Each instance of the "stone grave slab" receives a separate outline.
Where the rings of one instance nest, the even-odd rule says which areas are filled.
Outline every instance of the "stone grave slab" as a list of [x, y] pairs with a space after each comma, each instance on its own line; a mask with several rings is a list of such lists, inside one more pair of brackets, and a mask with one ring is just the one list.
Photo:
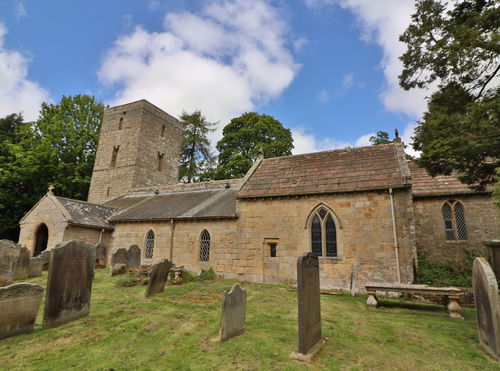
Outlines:
[[43, 259], [39, 257], [34, 257], [36, 258], [31, 258], [29, 262], [28, 274], [28, 278], [37, 277], [42, 275], [44, 261]]
[[12, 282], [20, 253], [20, 249], [18, 245], [11, 241], [7, 240], [0, 240], [0, 287], [9, 285]]
[[131, 245], [128, 250], [128, 267], [130, 268], [139, 266], [141, 262], [141, 251], [137, 245]]
[[4, 287], [0, 287], [0, 339], [20, 334], [32, 332], [42, 298], [43, 290], [42, 286], [26, 283], [18, 283]]
[[324, 343], [324, 339], [322, 338], [321, 323], [320, 296], [319, 263], [318, 257], [314, 256], [309, 252], [297, 258], [297, 279], [298, 301], [298, 329], [299, 345], [298, 350], [289, 356], [293, 359], [309, 362], [313, 357], [321, 348]]
[[37, 257], [41, 259], [42, 259], [43, 263], [43, 270], [48, 270], [50, 255], [50, 251], [52, 250], [45, 250], [38, 256]]
[[473, 287], [479, 337], [480, 343], [487, 353], [491, 355], [495, 360], [500, 361], [500, 300], [498, 292], [498, 286], [494, 272], [485, 258], [475, 258], [473, 265], [472, 275]]
[[106, 266], [107, 257], [106, 248], [103, 244], [97, 244], [96, 249], [96, 258], [95, 267], [98, 268], [105, 268]]
[[110, 275], [113, 276], [120, 274], [123, 274], [128, 272], [128, 251], [124, 248], [118, 248], [112, 255], [111, 262]]
[[160, 262], [152, 266], [152, 270], [151, 275], [148, 282], [145, 295], [147, 297], [159, 293], [163, 292], [170, 270], [174, 266], [169, 260], [165, 259]]
[[30, 252], [27, 248], [23, 246], [19, 246], [20, 252], [19, 250], [19, 255], [14, 273], [13, 279], [15, 280], [19, 280], [28, 278], [28, 274], [30, 259]]
[[43, 328], [52, 328], [75, 320], [89, 314], [92, 284], [94, 274], [95, 254], [95, 247], [80, 241], [72, 240], [57, 246], [51, 252], [49, 266], [43, 324]]
[[221, 319], [219, 335], [219, 339], [221, 342], [238, 335], [242, 333], [244, 328], [246, 308], [246, 291], [242, 289], [238, 284], [234, 284], [229, 292], [225, 292], [223, 298]]

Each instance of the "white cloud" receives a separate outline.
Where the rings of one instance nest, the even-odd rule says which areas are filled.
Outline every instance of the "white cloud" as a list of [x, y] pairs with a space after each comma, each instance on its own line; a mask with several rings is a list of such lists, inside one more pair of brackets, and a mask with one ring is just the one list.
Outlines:
[[300, 37], [296, 39], [292, 43], [294, 51], [297, 53], [301, 52], [305, 46], [309, 43], [308, 39], [304, 37]]
[[374, 133], [364, 134], [353, 142], [341, 141], [330, 137], [326, 137], [319, 139], [312, 134], [309, 133], [306, 127], [297, 127], [291, 129], [294, 142], [293, 154], [298, 154], [322, 151], [326, 150], [339, 149], [349, 147], [354, 147], [367, 146], [371, 145], [369, 138], [375, 134]]
[[325, 90], [321, 90], [317, 92], [317, 99], [319, 102], [324, 104], [329, 102], [330, 100], [330, 94]]
[[50, 100], [49, 93], [36, 83], [27, 78], [28, 72], [28, 59], [16, 51], [7, 50], [4, 46], [4, 38], [7, 32], [6, 27], [0, 22], [0, 117], [19, 112], [23, 113], [25, 120], [30, 121], [37, 118], [39, 109], [42, 102]]
[[16, 5], [15, 14], [16, 12], [16, 19], [19, 20], [24, 17], [27, 17], [28, 15], [26, 8], [23, 1], [18, 1]]
[[288, 48], [288, 41], [285, 36], [287, 28], [277, 9], [262, 0], [256, 1], [233, 0], [233, 1], [211, 1], [199, 14], [189, 13], [169, 13], [165, 15], [164, 30], [159, 32], [150, 32], [138, 26], [133, 33], [119, 37], [106, 55], [98, 73], [100, 81], [108, 86], [119, 86], [112, 104], [118, 104], [145, 98], [173, 115], [180, 115], [183, 110], [190, 112], [199, 108], [210, 121], [221, 121], [218, 130], [212, 137], [212, 141], [220, 137], [221, 127], [233, 117], [253, 109], [256, 105], [278, 97], [289, 85], [299, 69]]

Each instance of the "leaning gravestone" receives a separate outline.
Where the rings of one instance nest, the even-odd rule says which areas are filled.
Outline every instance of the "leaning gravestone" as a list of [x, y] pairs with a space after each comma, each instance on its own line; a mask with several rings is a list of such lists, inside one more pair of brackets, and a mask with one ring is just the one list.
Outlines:
[[104, 245], [100, 243], [96, 245], [96, 258], [95, 267], [98, 268], [105, 268], [107, 259], [106, 248]]
[[43, 289], [42, 286], [25, 283], [20, 283], [0, 288], [0, 339], [15, 335], [32, 332], [42, 298]]
[[0, 240], [0, 287], [9, 285], [12, 282], [13, 278], [20, 252], [19, 246], [13, 242], [8, 240]]
[[163, 292], [166, 281], [171, 268], [174, 266], [169, 260], [165, 259], [160, 262], [153, 265], [151, 275], [148, 282], [148, 287], [147, 285], [145, 296], [148, 297], [148, 296]]
[[43, 259], [39, 257], [34, 257], [36, 258], [31, 258], [29, 262], [28, 274], [28, 278], [37, 277], [42, 275], [44, 261]]
[[90, 306], [92, 282], [94, 274], [95, 252], [95, 247], [80, 241], [73, 240], [57, 246], [51, 251], [47, 284], [44, 316], [43, 323], [43, 328], [52, 328], [88, 315]]
[[498, 286], [495, 275], [491, 267], [485, 258], [475, 258], [473, 265], [472, 275], [473, 287], [479, 337], [480, 343], [483, 347], [495, 360], [500, 361], [500, 301], [498, 291]]
[[234, 284], [230, 291], [224, 293], [222, 308], [221, 322], [220, 324], [219, 339], [221, 342], [237, 335], [243, 332], [246, 308], [246, 291], [241, 289], [238, 284]]
[[320, 290], [319, 273], [319, 261], [317, 256], [313, 256], [311, 253], [307, 253], [297, 259], [297, 278], [298, 300], [298, 324], [299, 350], [293, 353], [289, 356], [293, 359], [309, 362], [313, 357], [321, 348], [324, 343], [321, 330]]
[[111, 262], [110, 275], [113, 276], [120, 274], [123, 274], [128, 272], [128, 253], [126, 249], [124, 248], [119, 248], [119, 249], [115, 251], [112, 255]]
[[50, 250], [45, 250], [38, 256], [37, 257], [41, 259], [42, 259], [43, 263], [43, 270], [48, 270], [49, 261], [50, 257]]
[[30, 251], [25, 247], [20, 245], [19, 250], [19, 255], [13, 277], [14, 280], [19, 280], [28, 278], [28, 274], [30, 258]]
[[141, 255], [141, 251], [137, 245], [133, 245], [129, 247], [128, 254], [128, 266], [129, 268], [136, 267], [140, 265]]

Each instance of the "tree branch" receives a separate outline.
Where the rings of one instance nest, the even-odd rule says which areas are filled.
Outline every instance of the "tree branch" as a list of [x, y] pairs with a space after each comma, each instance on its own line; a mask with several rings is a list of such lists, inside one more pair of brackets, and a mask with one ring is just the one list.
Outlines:
[[483, 85], [480, 91], [476, 97], [475, 96], [474, 101], [476, 101], [482, 94], [488, 84], [496, 75], [500, 69], [500, 63], [495, 70], [486, 81]]

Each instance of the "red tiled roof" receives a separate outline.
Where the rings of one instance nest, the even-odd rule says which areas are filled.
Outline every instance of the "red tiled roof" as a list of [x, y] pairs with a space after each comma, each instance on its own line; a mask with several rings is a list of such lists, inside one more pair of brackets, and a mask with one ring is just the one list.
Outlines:
[[283, 157], [264, 159], [241, 189], [238, 198], [248, 198], [278, 196], [347, 192], [404, 187], [409, 185], [409, 173], [400, 142], [391, 144], [335, 150]]
[[412, 193], [414, 197], [425, 196], [435, 196], [442, 195], [476, 193], [465, 184], [461, 183], [454, 175], [447, 176], [443, 175], [439, 175], [435, 177], [431, 177], [424, 168], [419, 167], [416, 163], [410, 161], [409, 166], [412, 176]]

